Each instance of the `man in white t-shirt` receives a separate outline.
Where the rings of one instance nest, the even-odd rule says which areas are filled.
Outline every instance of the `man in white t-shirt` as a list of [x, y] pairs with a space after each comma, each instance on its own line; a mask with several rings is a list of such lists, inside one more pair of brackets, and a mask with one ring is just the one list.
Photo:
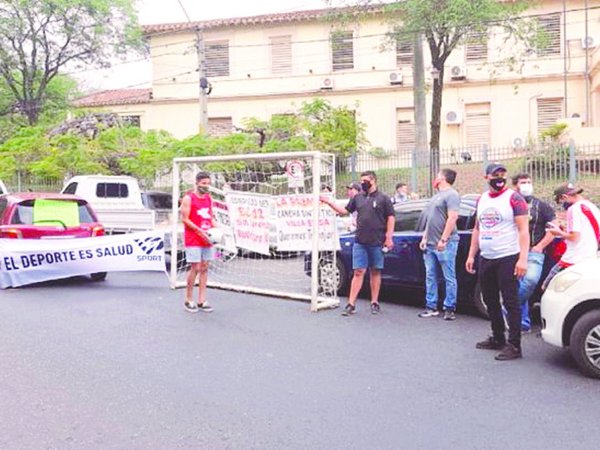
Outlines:
[[566, 244], [566, 250], [559, 261], [550, 271], [541, 288], [546, 289], [552, 279], [563, 269], [587, 259], [596, 257], [600, 240], [600, 210], [592, 203], [581, 196], [583, 189], [569, 184], [563, 184], [554, 190], [555, 201], [562, 204], [567, 213], [567, 221], [566, 230], [550, 223], [549, 232], [558, 237], [562, 237]]

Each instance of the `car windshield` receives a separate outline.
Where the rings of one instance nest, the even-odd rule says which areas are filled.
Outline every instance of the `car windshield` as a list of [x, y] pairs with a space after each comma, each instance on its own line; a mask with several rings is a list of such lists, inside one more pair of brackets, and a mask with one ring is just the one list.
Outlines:
[[[33, 221], [34, 207], [35, 200], [27, 200], [19, 203], [16, 207], [11, 220], [11, 224], [20, 225], [35, 225]], [[78, 205], [79, 221], [81, 223], [91, 223], [95, 222], [87, 206], [87, 204], [81, 201], [69, 200], [60, 200], [79, 204]], [[62, 221], [62, 217], [58, 211], [55, 218], [58, 221]]]

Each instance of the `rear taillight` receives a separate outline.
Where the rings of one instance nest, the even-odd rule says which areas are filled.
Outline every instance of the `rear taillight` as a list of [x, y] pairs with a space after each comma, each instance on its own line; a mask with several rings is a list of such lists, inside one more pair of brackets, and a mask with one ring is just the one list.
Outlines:
[[18, 229], [6, 229], [1, 231], [0, 232], [0, 238], [13, 239], [19, 239], [23, 238], [23, 236], [22, 232]]
[[104, 236], [104, 228], [101, 226], [95, 226], [92, 230], [92, 237], [103, 236]]

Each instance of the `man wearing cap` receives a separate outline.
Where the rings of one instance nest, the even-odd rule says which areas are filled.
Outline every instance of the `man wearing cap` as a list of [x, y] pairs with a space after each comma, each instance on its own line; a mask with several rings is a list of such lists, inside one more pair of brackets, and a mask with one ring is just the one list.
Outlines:
[[566, 211], [567, 219], [566, 230], [554, 224], [547, 229], [552, 235], [563, 238], [566, 245], [566, 250], [557, 264], [552, 268], [544, 281], [542, 288], [546, 289], [553, 278], [562, 270], [586, 259], [596, 257], [600, 240], [600, 210], [591, 202], [581, 196], [583, 189], [571, 184], [564, 184], [555, 189], [554, 196], [557, 204], [561, 204]]
[[[475, 256], [480, 252], [478, 274], [483, 300], [487, 306], [492, 328], [492, 336], [476, 344], [476, 349], [501, 350], [494, 358], [501, 361], [522, 358], [521, 341], [521, 309], [518, 295], [519, 281], [527, 272], [527, 258], [530, 245], [527, 204], [524, 197], [507, 186], [506, 167], [498, 163], [491, 163], [486, 168], [485, 177], [489, 185], [489, 190], [483, 193], [478, 201], [475, 226], [473, 232], [466, 267], [467, 272], [475, 274]], [[500, 292], [508, 317], [508, 343], [505, 334], [505, 326], [500, 299]]]

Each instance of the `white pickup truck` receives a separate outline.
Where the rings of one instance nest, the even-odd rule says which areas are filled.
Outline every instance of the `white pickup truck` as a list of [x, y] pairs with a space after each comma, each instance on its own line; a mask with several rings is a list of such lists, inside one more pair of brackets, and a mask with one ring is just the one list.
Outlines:
[[83, 175], [74, 177], [68, 180], [61, 192], [78, 195], [88, 201], [96, 213], [108, 234], [116, 234], [155, 229], [155, 212], [144, 207], [138, 182], [135, 178], [127, 176]]

